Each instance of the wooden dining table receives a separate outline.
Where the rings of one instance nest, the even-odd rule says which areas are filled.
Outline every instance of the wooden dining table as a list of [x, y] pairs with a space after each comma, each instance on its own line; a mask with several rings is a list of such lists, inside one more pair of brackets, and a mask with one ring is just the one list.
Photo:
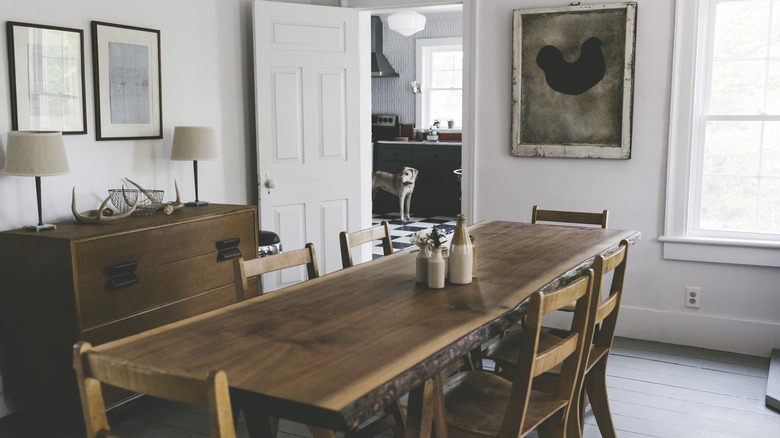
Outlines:
[[595, 256], [616, 250], [623, 239], [635, 244], [642, 236], [636, 231], [495, 221], [483, 221], [468, 228], [477, 246], [477, 277], [468, 285], [447, 284], [443, 289], [431, 289], [415, 280], [416, 252], [406, 250], [223, 308], [96, 347], [95, 352], [132, 363], [154, 367], [175, 375], [204, 376], [211, 370], [225, 370], [234, 396], [250, 398], [262, 412], [326, 430], [350, 431], [403, 395], [410, 392], [406, 436], [428, 436], [433, 428], [438, 437], [446, 436], [441, 399], [441, 371], [522, 318], [528, 296], [537, 290], [546, 291], [570, 281], [589, 268]]

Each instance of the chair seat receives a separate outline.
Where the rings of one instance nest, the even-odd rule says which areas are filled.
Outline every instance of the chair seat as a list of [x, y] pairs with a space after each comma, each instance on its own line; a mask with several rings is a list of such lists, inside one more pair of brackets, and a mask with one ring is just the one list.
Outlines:
[[[444, 388], [444, 400], [450, 437], [465, 436], [493, 437], [498, 436], [504, 415], [509, 402], [512, 385], [510, 381], [487, 371], [476, 370], [459, 373], [446, 381]], [[566, 405], [568, 400], [555, 398], [550, 394], [541, 391], [531, 390], [525, 430], [521, 431], [523, 435], [536, 428], [554, 412]]]

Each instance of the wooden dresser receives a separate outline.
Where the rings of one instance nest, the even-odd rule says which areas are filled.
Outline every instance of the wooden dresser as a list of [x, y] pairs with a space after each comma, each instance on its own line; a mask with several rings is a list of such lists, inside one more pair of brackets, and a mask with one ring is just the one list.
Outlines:
[[[23, 407], [31, 405], [61, 412], [80, 410], [72, 365], [72, 345], [79, 340], [100, 344], [234, 303], [236, 299], [232, 273], [232, 258], [240, 254], [246, 259], [257, 258], [258, 217], [256, 207], [211, 204], [203, 207], [184, 207], [167, 216], [161, 212], [146, 217], [133, 217], [102, 224], [79, 224], [72, 221], [57, 223], [57, 230], [35, 233], [22, 230], [13, 230], [0, 233], [0, 315], [2, 321], [3, 373], [6, 392], [11, 399]], [[106, 405], [115, 405], [129, 396], [115, 391], [105, 390]], [[256, 281], [249, 286], [256, 296], [260, 288]]]

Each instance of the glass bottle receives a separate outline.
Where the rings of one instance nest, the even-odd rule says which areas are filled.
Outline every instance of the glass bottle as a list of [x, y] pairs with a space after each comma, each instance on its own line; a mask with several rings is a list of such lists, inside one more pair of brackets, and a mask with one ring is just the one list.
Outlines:
[[460, 213], [457, 217], [457, 223], [452, 238], [450, 248], [450, 254], [449, 279], [452, 284], [468, 284], [472, 282], [473, 268], [473, 251], [470, 239], [467, 232], [466, 221], [466, 216]]

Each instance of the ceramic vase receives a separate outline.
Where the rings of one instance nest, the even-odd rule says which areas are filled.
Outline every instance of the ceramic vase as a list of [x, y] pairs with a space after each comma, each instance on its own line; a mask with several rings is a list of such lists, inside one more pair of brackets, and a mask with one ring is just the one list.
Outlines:
[[440, 289], [444, 287], [445, 283], [445, 269], [444, 260], [442, 256], [442, 247], [437, 247], [433, 249], [433, 253], [428, 261], [428, 288]]
[[452, 284], [468, 284], [472, 282], [473, 270], [473, 251], [470, 238], [467, 233], [465, 215], [459, 214], [457, 217], [457, 223], [452, 238], [450, 248], [450, 254], [449, 279]]
[[416, 260], [416, 281], [419, 283], [427, 283], [428, 275], [428, 262], [430, 258], [430, 252], [427, 245], [421, 245]]

